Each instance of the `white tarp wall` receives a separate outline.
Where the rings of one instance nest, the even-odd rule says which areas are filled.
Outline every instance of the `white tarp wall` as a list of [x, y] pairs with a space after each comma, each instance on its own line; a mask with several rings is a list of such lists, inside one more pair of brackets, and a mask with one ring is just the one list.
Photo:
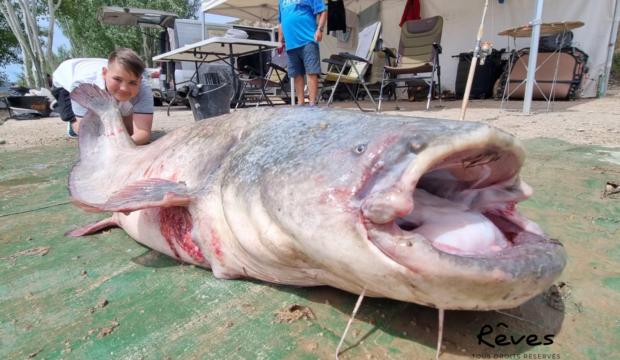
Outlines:
[[[574, 30], [574, 44], [589, 55], [590, 79], [586, 84], [583, 97], [595, 97], [598, 77], [604, 72], [616, 0], [545, 0], [542, 18], [543, 22], [573, 21], [583, 21], [586, 26]], [[421, 0], [421, 17], [444, 16], [444, 25], [442, 39], [443, 53], [440, 57], [443, 87], [454, 91], [458, 59], [451, 56], [474, 49], [484, 6], [485, 0]], [[496, 35], [500, 31], [529, 23], [533, 18], [535, 0], [504, 0], [503, 5], [496, 0], [490, 0], [485, 23], [483, 42], [491, 42], [496, 49], [507, 48], [519, 50], [530, 45], [530, 38], [516, 38], [516, 46], [513, 38]], [[383, 27], [383, 42], [386, 47], [398, 47], [400, 32], [399, 24], [407, 0], [380, 0], [379, 18]], [[354, 53], [357, 43], [355, 36], [352, 49], [338, 48], [336, 38], [325, 33], [320, 47], [322, 58], [327, 58], [332, 54], [344, 51]], [[345, 0], [346, 7], [358, 13], [378, 0]], [[228, 11], [227, 16], [245, 17], [243, 11], [236, 14]], [[278, 2], [256, 0], [255, 4]], [[215, 0], [203, 0], [203, 7], [207, 3], [213, 3]], [[207, 11], [219, 14], [216, 8]], [[225, 0], [218, 0], [214, 2], [225, 2]]]

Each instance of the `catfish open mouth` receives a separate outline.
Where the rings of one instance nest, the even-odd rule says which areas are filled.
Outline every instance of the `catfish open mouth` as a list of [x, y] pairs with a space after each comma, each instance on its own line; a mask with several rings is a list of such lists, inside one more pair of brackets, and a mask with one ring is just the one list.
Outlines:
[[456, 153], [435, 164], [419, 179], [413, 192], [413, 209], [407, 214], [394, 219], [394, 223], [406, 234], [417, 234], [422, 236], [436, 248], [445, 252], [463, 256], [489, 256], [525, 242], [542, 241], [549, 238], [538, 225], [526, 218], [516, 210], [515, 204], [530, 197], [532, 193], [531, 187], [519, 180], [518, 173], [522, 163], [516, 153], [495, 148], [488, 148], [481, 150], [470, 150]]
[[508, 255], [512, 248], [538, 242], [548, 242], [553, 241], [533, 222], [526, 218], [516, 210], [514, 202], [493, 204], [481, 209], [471, 209], [449, 200], [438, 197], [418, 188], [414, 198], [415, 207], [413, 211], [405, 216], [396, 218], [392, 224], [391, 232], [400, 237], [404, 238], [408, 236], [417, 235], [421, 236], [438, 250], [460, 256], [475, 256], [488, 257]]
[[523, 148], [517, 143], [504, 141], [501, 135], [493, 134], [482, 143], [474, 141], [441, 148], [420, 153], [408, 166], [397, 182], [390, 187], [372, 192], [363, 202], [362, 209], [369, 237], [381, 250], [393, 258], [400, 257], [396, 248], [413, 246], [412, 244], [423, 240], [442, 252], [463, 257], [491, 258], [519, 256], [524, 248], [533, 245], [545, 247], [562, 246], [559, 242], [550, 238], [537, 224], [529, 220], [515, 209], [515, 204], [532, 196], [532, 189], [518, 178], [524, 158]]

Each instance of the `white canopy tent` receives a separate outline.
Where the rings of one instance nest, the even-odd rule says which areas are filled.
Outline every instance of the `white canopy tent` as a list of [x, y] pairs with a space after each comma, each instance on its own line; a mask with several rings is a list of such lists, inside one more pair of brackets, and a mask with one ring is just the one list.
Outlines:
[[202, 6], [201, 8], [203, 13], [209, 12], [210, 13], [232, 17], [265, 22], [277, 24], [278, 18], [278, 0], [213, 0], [202, 0]]
[[[495, 49], [508, 48], [518, 50], [538, 43], [537, 39], [519, 38], [515, 39], [496, 35], [502, 30], [527, 24], [536, 25], [538, 10], [543, 10], [539, 22], [583, 21], [585, 26], [574, 31], [574, 44], [589, 55], [589, 79], [584, 86], [583, 97], [596, 97], [599, 75], [609, 73], [620, 13], [618, 9], [620, 0], [504, 0], [503, 4], [496, 0], [490, 0], [484, 28], [483, 41], [492, 43]], [[476, 37], [485, 0], [421, 0], [421, 17], [441, 15], [444, 19], [444, 24], [442, 40], [443, 53], [440, 57], [442, 83], [446, 88], [454, 90], [458, 61], [451, 56], [471, 50], [475, 47]], [[278, 0], [202, 0], [202, 12], [261, 21], [276, 24], [278, 19]], [[400, 32], [399, 23], [407, 0], [344, 0], [346, 8], [358, 13], [379, 1], [379, 18], [383, 26], [383, 44], [387, 47], [398, 47]], [[336, 39], [326, 33], [320, 45], [321, 57], [325, 57], [338, 52], [354, 52], [357, 40], [353, 38], [353, 47], [348, 49], [340, 48]], [[527, 112], [532, 98], [526, 100]]]

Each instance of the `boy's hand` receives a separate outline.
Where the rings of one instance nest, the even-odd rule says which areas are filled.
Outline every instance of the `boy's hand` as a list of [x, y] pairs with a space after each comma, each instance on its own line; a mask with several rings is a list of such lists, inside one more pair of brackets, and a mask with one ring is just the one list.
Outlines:
[[118, 106], [122, 116], [127, 116], [133, 113], [133, 105], [128, 101], [124, 102], [117, 102], [117, 104]]
[[323, 32], [319, 29], [317, 29], [315, 33], [315, 42], [319, 42], [321, 41], [323, 36]]

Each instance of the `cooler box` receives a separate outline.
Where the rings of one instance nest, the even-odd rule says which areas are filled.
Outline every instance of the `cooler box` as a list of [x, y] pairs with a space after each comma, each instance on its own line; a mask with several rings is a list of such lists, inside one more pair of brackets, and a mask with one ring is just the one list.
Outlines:
[[6, 96], [6, 100], [7, 100], [11, 108], [16, 108], [32, 110], [36, 111], [44, 117], [49, 117], [51, 111], [50, 106], [45, 96]]

